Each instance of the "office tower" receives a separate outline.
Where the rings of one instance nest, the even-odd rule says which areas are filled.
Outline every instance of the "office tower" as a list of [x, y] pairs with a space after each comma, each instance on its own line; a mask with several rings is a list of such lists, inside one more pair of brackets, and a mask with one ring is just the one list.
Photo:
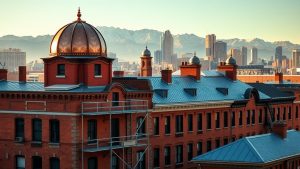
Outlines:
[[256, 47], [252, 47], [251, 50], [251, 64], [257, 64], [258, 58], [258, 51]]
[[275, 50], [275, 58], [277, 61], [278, 65], [276, 66], [281, 67], [282, 65], [282, 46], [277, 46]]
[[236, 60], [236, 64], [238, 65], [242, 65], [241, 51], [239, 49], [231, 48], [229, 51], [228, 55], [234, 57]]
[[300, 68], [300, 49], [296, 49], [292, 50], [292, 67], [295, 68]]
[[161, 47], [162, 61], [166, 63], [170, 63], [171, 65], [172, 61], [173, 49], [174, 42], [173, 37], [170, 31], [168, 30], [166, 31], [162, 34], [161, 41]]
[[227, 51], [227, 43], [226, 43], [222, 41], [217, 41], [215, 44], [215, 61], [219, 62], [220, 61], [225, 61], [227, 57], [226, 53]]
[[206, 56], [211, 59], [208, 59], [211, 61], [215, 59], [215, 48], [216, 38], [215, 34], [209, 34], [211, 35], [206, 35], [205, 44], [206, 52]]
[[21, 66], [26, 66], [26, 52], [22, 52], [21, 49], [17, 49], [9, 48], [10, 49], [6, 49], [0, 50], [0, 63], [2, 64], [1, 69], [5, 64], [5, 67], [3, 67], [9, 71], [9, 72], [18, 71], [18, 67]]
[[161, 50], [158, 50], [154, 51], [154, 63], [157, 64], [161, 64], [162, 62], [162, 54]]
[[245, 65], [243, 66], [247, 65], [247, 47], [244, 47], [244, 45], [241, 49], [241, 55], [242, 61], [242, 65]]

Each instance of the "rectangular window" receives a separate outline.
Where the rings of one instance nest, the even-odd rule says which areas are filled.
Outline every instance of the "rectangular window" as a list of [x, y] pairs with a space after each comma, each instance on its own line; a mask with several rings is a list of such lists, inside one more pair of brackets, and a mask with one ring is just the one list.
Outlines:
[[259, 122], [261, 125], [263, 117], [262, 116], [262, 109], [260, 109], [259, 112]]
[[211, 113], [206, 113], [207, 125], [207, 129], [211, 129]]
[[119, 92], [113, 92], [112, 95], [112, 102], [113, 100], [112, 105], [113, 106], [119, 106]]
[[145, 125], [145, 118], [143, 117], [138, 117], [137, 119], [137, 123], [136, 127], [137, 129], [137, 133], [138, 137], [145, 137], [146, 130]]
[[32, 122], [32, 141], [41, 142], [42, 140], [42, 120], [40, 119], [33, 119]]
[[283, 120], [286, 120], [286, 107], [284, 107], [283, 118]]
[[242, 126], [243, 122], [243, 112], [241, 110], [239, 113], [239, 125]]
[[188, 116], [188, 131], [191, 131], [189, 132], [193, 131], [193, 116], [194, 115], [190, 114]]
[[159, 117], [154, 117], [154, 135], [159, 135]]
[[280, 108], [278, 108], [277, 111], [277, 120], [280, 120]]
[[231, 126], [234, 127], [235, 125], [235, 114], [234, 110], [231, 114]]
[[176, 133], [182, 133], [183, 131], [183, 115], [176, 115]]
[[189, 143], [187, 147], [188, 151], [187, 152], [188, 157], [188, 161], [192, 160], [193, 156], [193, 143]]
[[32, 159], [32, 169], [42, 169], [42, 157], [38, 156], [33, 156]]
[[215, 117], [215, 121], [216, 129], [220, 128], [220, 112], [216, 112], [215, 116], [216, 115]]
[[97, 136], [97, 120], [91, 119], [93, 120], [88, 120], [88, 139], [89, 143], [93, 143], [96, 142]]
[[171, 163], [171, 150], [169, 146], [168, 146], [164, 148], [164, 152], [165, 162], [165, 166], [172, 164]]
[[273, 122], [274, 120], [275, 122], [275, 108], [271, 109], [273, 110], [273, 112], [271, 116], [273, 117], [271, 117]]
[[224, 138], [223, 143], [223, 145], [227, 145], [228, 143], [228, 138]]
[[197, 155], [201, 155], [203, 153], [202, 146], [202, 142], [198, 142], [197, 145]]
[[202, 131], [202, 114], [200, 114], [202, 113], [198, 114], [197, 123], [197, 125], [198, 131]]
[[165, 134], [170, 134], [171, 127], [170, 126], [170, 116], [166, 116], [165, 119]]
[[59, 143], [60, 141], [60, 129], [59, 120], [52, 120], [48, 121], [50, 122], [50, 142], [53, 143]]
[[113, 143], [112, 144], [113, 146], [121, 144], [120, 143], [120, 125], [119, 118], [112, 118], [111, 121], [111, 135], [112, 139], [111, 139]]
[[94, 67], [94, 76], [101, 76], [101, 64], [95, 64]]
[[207, 152], [208, 152], [212, 150], [211, 141], [212, 140], [207, 140]]
[[98, 169], [98, 161], [97, 157], [92, 157], [88, 158], [88, 169]]
[[23, 156], [16, 156], [16, 160], [15, 158], [16, 162], [16, 169], [25, 169], [25, 157]]
[[138, 164], [137, 165], [136, 169], [145, 169], [146, 167], [146, 160], [145, 153], [142, 151], [138, 151], [137, 154], [137, 159], [140, 159]]
[[225, 111], [223, 115], [224, 115], [224, 127], [228, 127], [228, 112]]
[[50, 160], [50, 169], [60, 169], [60, 162], [59, 158], [55, 157], [51, 157]]
[[298, 106], [296, 106], [296, 115], [295, 115], [298, 120], [299, 115], [298, 114]]
[[268, 122], [268, 110], [265, 106], [264, 111], [264, 123], [267, 124]]
[[247, 125], [250, 125], [250, 121], [251, 111], [249, 110], [247, 110]]
[[252, 110], [252, 124], [255, 124], [255, 110]]
[[289, 105], [288, 118], [290, 121], [292, 118], [292, 114], [291, 116], [292, 111], [290, 106]]
[[220, 139], [216, 139], [215, 142], [216, 149], [217, 148], [221, 147], [220, 146]]
[[160, 157], [159, 153], [160, 155], [159, 150], [160, 152], [159, 148], [154, 148], [153, 153], [153, 162], [154, 168], [159, 167], [160, 166], [159, 162], [160, 163], [159, 159], [160, 159], [159, 155]]
[[119, 169], [119, 156], [118, 158], [115, 154], [113, 155], [112, 156], [112, 165], [111, 169]]
[[16, 118], [15, 121], [15, 140], [18, 142], [23, 142], [24, 140], [24, 119], [22, 118]]
[[181, 164], [183, 161], [183, 146], [181, 145], [177, 145], [176, 148], [176, 164]]
[[57, 67], [57, 76], [65, 76], [65, 64], [58, 64]]

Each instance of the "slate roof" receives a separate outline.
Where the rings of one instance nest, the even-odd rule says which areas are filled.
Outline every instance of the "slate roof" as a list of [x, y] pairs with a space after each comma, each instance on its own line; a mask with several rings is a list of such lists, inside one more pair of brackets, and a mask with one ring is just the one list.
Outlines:
[[271, 84], [257, 83], [247, 83], [251, 86], [255, 88], [261, 92], [271, 97], [272, 98], [292, 98], [294, 97], [293, 93], [284, 92], [278, 89], [278, 88]]
[[[245, 100], [244, 96], [245, 92], [248, 88], [253, 88], [253, 87], [245, 83], [238, 81], [233, 81], [219, 74], [214, 74], [214, 76], [201, 76], [201, 80], [197, 81], [192, 77], [188, 77], [172, 76], [172, 83], [168, 84], [162, 81], [160, 77], [146, 77], [150, 82], [152, 86], [153, 94], [153, 98], [152, 100], [154, 104], [169, 104], [197, 102], [207, 102], [224, 101], [228, 101]], [[195, 96], [192, 96], [183, 89], [188, 89], [186, 88], [191, 88], [196, 89], [197, 93]], [[216, 89], [219, 88], [228, 88], [228, 93], [227, 95]], [[162, 97], [160, 93], [155, 91], [160, 91], [162, 90], [166, 90], [168, 94], [167, 93], [167, 97]], [[270, 97], [260, 92], [259, 91], [260, 99], [270, 99]]]
[[211, 151], [196, 157], [192, 161], [199, 163], [203, 162], [208, 163], [253, 163], [257, 164], [262, 163], [267, 163], [293, 156], [300, 155], [300, 132], [293, 130], [289, 130], [287, 133], [287, 138], [283, 139], [279, 136], [273, 133], [247, 137], [241, 139], [234, 142]]

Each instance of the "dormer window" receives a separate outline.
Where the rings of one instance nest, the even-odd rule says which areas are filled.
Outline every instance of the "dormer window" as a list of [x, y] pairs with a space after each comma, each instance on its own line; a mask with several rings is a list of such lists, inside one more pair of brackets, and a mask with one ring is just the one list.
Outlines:
[[192, 96], [196, 96], [197, 94], [197, 89], [195, 88], [184, 88], [184, 91], [190, 95]]
[[166, 89], [156, 89], [155, 92], [156, 93], [161, 97], [163, 98], [167, 98], [168, 96], [168, 90]]
[[60, 77], [65, 77], [65, 64], [58, 64], [57, 67], [57, 75], [55, 76]]
[[101, 75], [101, 64], [95, 64], [94, 67], [94, 76], [97, 77], [101, 77], [102, 73]]
[[216, 88], [216, 90], [224, 95], [228, 95], [228, 88]]

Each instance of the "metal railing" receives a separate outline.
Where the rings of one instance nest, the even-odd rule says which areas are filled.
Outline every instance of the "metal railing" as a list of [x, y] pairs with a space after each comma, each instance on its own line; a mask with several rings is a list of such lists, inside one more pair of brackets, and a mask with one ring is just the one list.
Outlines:
[[100, 114], [119, 113], [127, 113], [135, 111], [144, 112], [142, 111], [147, 111], [148, 107], [148, 101], [146, 100], [127, 100], [123, 101], [117, 101], [97, 102], [83, 102], [82, 105], [82, 114], [85, 115], [96, 115]]

